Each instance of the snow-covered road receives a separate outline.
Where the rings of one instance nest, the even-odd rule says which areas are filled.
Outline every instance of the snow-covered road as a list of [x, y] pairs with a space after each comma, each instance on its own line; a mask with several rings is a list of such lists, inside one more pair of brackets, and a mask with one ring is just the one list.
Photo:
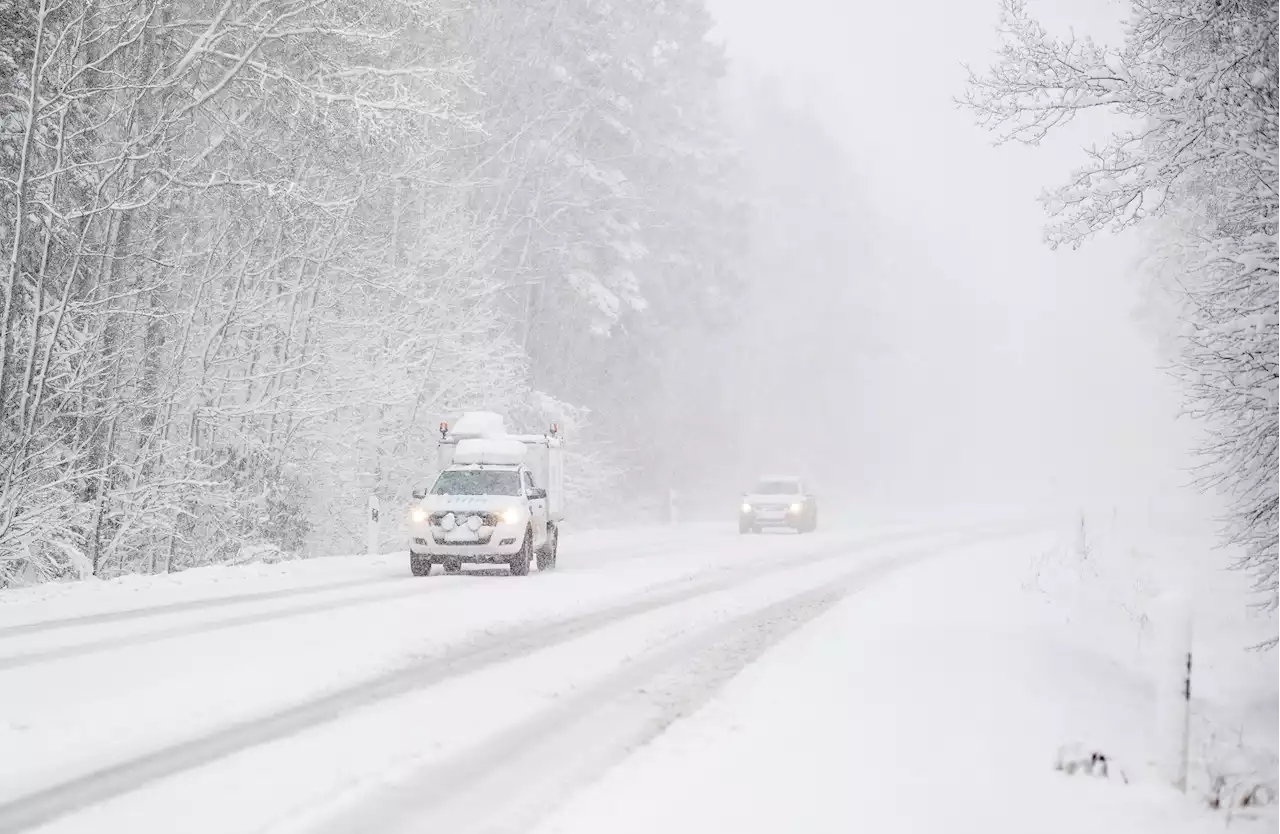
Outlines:
[[788, 631], [906, 564], [1009, 531], [1005, 527], [905, 528], [744, 537], [725, 526], [690, 526], [567, 535], [558, 571], [517, 580], [493, 571], [412, 579], [401, 555], [194, 571], [172, 577], [22, 591], [4, 597], [0, 616], [0, 830], [245, 832], [257, 831], [524, 830], [583, 783], [691, 709]]
[[[354, 834], [358, 832], [467, 832], [730, 831], [1021, 831], [1033, 816], [1043, 831], [1204, 832], [1222, 820], [1150, 776], [1152, 691], [1143, 669], [1112, 650], [1135, 636], [1046, 579], [1065, 529], [1024, 520], [829, 529], [814, 535], [739, 536], [732, 526], [690, 525], [565, 535], [558, 570], [518, 579], [496, 569], [412, 579], [403, 554], [194, 570], [175, 575], [24, 589], [0, 595], [0, 830], [72, 834], [111, 831], [211, 834]], [[1136, 784], [1069, 779], [1050, 766], [1055, 749], [1075, 741], [1099, 745]], [[1201, 691], [1248, 680], [1208, 661]], [[1232, 821], [1243, 830], [1274, 830], [1274, 815]], [[1258, 774], [1274, 771], [1273, 747], [1263, 746]], [[1209, 752], [1195, 762], [1199, 775], [1221, 767]], [[1217, 709], [1206, 700], [1196, 706], [1201, 724]]]

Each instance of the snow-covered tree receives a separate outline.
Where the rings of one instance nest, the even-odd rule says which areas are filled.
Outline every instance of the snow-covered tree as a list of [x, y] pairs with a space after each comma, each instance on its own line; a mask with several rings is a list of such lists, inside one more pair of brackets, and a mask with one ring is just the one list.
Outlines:
[[[52, 576], [164, 569], [232, 558], [244, 548], [312, 549], [321, 541], [344, 544], [321, 527], [356, 511], [365, 490], [387, 488], [392, 447], [411, 434], [421, 447], [428, 432], [409, 432], [405, 420], [430, 420], [432, 405], [474, 401], [486, 384], [518, 392], [526, 364], [497, 321], [486, 276], [464, 273], [474, 260], [475, 226], [457, 192], [435, 188], [432, 180], [480, 130], [458, 103], [467, 83], [462, 57], [448, 51], [441, 35], [455, 7], [429, 0], [389, 0], [356, 6], [338, 2], [220, 3], [136, 1], [107, 5], [74, 1], [3, 9], [19, 39], [4, 72], [0, 230], [8, 249], [0, 359], [0, 585], [18, 575]], [[321, 492], [321, 473], [341, 479], [343, 489]]]
[[335, 553], [355, 549], [367, 492], [394, 506], [433, 467], [433, 428], [440, 419], [474, 407], [507, 412], [521, 426], [557, 420], [591, 436], [573, 438], [573, 490], [580, 496], [609, 482], [621, 458], [604, 442], [625, 433], [625, 395], [637, 393], [646, 337], [713, 292], [723, 273], [709, 243], [721, 227], [719, 139], [713, 117], [717, 65], [701, 0], [458, 4], [443, 0], [178, 0], [0, 2], [0, 459], [0, 585], [33, 579], [170, 570], [264, 553]]
[[496, 278], [509, 288], [505, 296], [538, 388], [591, 409], [587, 442], [609, 445], [630, 472], [632, 490], [665, 482], [666, 473], [649, 443], [636, 441], [650, 431], [666, 367], [659, 355], [674, 329], [702, 323], [731, 291], [736, 278], [732, 241], [742, 222], [730, 173], [734, 161], [718, 109], [723, 60], [718, 47], [706, 40], [711, 21], [701, 0], [623, 0], [535, 0], [526, 4], [482, 3], [457, 35], [475, 59], [475, 106], [491, 137], [475, 149], [470, 198], [474, 211], [492, 224], [485, 254]]
[[1121, 231], [1158, 216], [1162, 227], [1155, 261], [1167, 291], [1153, 296], [1177, 299], [1181, 323], [1178, 367], [1188, 389], [1188, 411], [1203, 421], [1207, 434], [1201, 483], [1223, 491], [1231, 499], [1231, 518], [1224, 531], [1224, 543], [1240, 547], [1239, 566], [1252, 571], [1266, 606], [1277, 605], [1277, 166], [1277, 7], [1271, 0], [1150, 0], [1131, 4], [1124, 45], [1112, 48], [1084, 39], [1054, 38], [1029, 15], [1023, 0], [1002, 0], [1001, 19], [1004, 42], [999, 62], [983, 75], [972, 74], [964, 102], [1000, 140], [1033, 144], [1087, 110], [1106, 110], [1129, 118], [1131, 127], [1112, 134], [1102, 147], [1087, 150], [1087, 163], [1044, 199], [1051, 220], [1045, 235], [1050, 245], [1079, 245], [1099, 230]]

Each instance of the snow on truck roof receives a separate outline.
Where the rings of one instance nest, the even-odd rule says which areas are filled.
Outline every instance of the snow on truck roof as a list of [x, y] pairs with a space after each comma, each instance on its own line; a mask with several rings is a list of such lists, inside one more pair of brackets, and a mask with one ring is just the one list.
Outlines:
[[507, 434], [503, 416], [496, 413], [481, 411], [465, 412], [450, 429], [450, 434], [456, 438], [501, 438]]
[[523, 462], [526, 454], [526, 446], [521, 441], [509, 438], [490, 437], [459, 439], [453, 458], [454, 465], [482, 464], [518, 465]]
[[760, 482], [788, 482], [797, 483], [801, 481], [801, 478], [797, 476], [787, 475], [763, 475], [756, 478]]

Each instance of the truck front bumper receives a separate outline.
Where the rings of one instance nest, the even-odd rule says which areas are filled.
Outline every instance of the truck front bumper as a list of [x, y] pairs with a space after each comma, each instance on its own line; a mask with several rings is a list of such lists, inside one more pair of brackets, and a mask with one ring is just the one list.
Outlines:
[[794, 512], [788, 509], [784, 511], [756, 510], [740, 513], [740, 526], [760, 528], [799, 528], [805, 517], [803, 512]]
[[487, 542], [465, 542], [441, 540], [443, 534], [426, 527], [413, 530], [409, 548], [412, 556], [419, 558], [426, 558], [433, 563], [442, 563], [446, 559], [466, 563], [506, 563], [510, 557], [518, 553], [523, 545], [525, 529], [517, 525], [501, 525], [496, 527]]

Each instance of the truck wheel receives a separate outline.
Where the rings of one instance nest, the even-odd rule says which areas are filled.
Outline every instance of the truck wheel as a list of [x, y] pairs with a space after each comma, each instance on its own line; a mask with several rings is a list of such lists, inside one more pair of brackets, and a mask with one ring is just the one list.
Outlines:
[[444, 561], [444, 572], [448, 574], [456, 574], [461, 572], [461, 563], [457, 560], [452, 559]]
[[558, 546], [558, 528], [554, 525], [548, 525], [548, 540], [546, 545], [538, 552], [537, 559], [537, 565], [539, 571], [554, 569], [556, 565], [556, 561]]
[[528, 576], [531, 562], [533, 558], [532, 537], [531, 531], [527, 528], [523, 543], [519, 552], [510, 558], [509, 565], [511, 576]]
[[410, 564], [412, 575], [420, 577], [429, 575], [431, 568], [431, 564], [429, 557], [410, 554]]

